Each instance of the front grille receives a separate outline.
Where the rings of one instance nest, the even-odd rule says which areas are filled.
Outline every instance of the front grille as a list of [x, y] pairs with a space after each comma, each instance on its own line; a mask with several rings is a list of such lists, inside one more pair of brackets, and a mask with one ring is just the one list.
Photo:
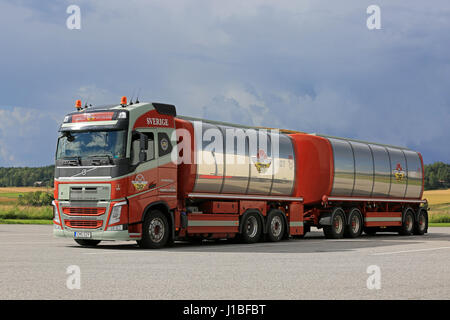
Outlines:
[[66, 226], [72, 228], [81, 228], [94, 229], [102, 227], [103, 221], [99, 220], [66, 220], [65, 223]]
[[105, 213], [107, 208], [103, 207], [63, 207], [63, 213], [67, 215], [101, 215]]

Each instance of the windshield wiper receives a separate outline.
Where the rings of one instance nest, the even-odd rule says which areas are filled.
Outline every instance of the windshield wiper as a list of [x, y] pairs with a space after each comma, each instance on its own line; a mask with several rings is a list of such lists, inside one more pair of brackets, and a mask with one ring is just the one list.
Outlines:
[[[94, 155], [86, 157], [88, 158], [93, 158], [92, 160], [92, 164], [95, 165], [99, 165], [104, 164], [106, 163], [102, 163], [102, 159], [106, 158], [108, 159], [108, 163], [106, 164], [111, 164], [112, 163], [112, 159], [111, 155], [107, 154], [102, 154], [98, 155]], [[94, 159], [96, 158], [101, 158], [99, 159]]]
[[76, 166], [81, 165], [81, 157], [79, 156], [66, 156], [62, 158], [63, 160], [63, 165], [67, 165]]

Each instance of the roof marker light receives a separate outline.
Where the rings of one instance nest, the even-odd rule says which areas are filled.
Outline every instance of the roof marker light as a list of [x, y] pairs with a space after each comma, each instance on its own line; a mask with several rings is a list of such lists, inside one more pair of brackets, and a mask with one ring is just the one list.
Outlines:
[[76, 100], [75, 106], [78, 111], [80, 111], [82, 108], [82, 104], [81, 100]]
[[122, 107], [125, 107], [127, 104], [127, 100], [126, 96], [123, 96], [121, 99], [121, 103]]

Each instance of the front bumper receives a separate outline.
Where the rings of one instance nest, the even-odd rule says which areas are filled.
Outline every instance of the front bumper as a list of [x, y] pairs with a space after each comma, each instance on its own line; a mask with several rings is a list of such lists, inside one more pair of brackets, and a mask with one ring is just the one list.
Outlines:
[[[118, 231], [111, 231], [95, 230], [81, 229], [76, 231], [84, 231], [91, 232], [92, 237], [88, 239], [93, 240], [110, 240], [123, 241], [136, 240], [140, 240], [140, 237], [130, 235], [128, 230]], [[53, 235], [56, 237], [62, 237], [75, 239], [74, 236], [74, 231], [64, 230], [59, 230], [55, 228], [53, 230]]]
[[[116, 240], [120, 241], [137, 240], [141, 240], [141, 234], [130, 232], [127, 225], [128, 221], [128, 213], [126, 201], [73, 201], [61, 201], [55, 200], [53, 203], [54, 209], [58, 215], [58, 219], [54, 220], [53, 236], [58, 237], [62, 237], [75, 239], [75, 232], [89, 232], [92, 236], [88, 239], [95, 240]], [[117, 205], [124, 207], [119, 215], [119, 219], [110, 225], [111, 211]], [[115, 229], [117, 230], [109, 230], [119, 225], [123, 225], [125, 230]]]

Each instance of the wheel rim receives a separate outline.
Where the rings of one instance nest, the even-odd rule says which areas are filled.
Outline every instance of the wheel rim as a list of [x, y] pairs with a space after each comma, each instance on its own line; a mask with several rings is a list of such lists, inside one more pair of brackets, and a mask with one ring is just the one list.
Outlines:
[[254, 216], [252, 216], [248, 218], [246, 226], [247, 233], [248, 237], [252, 238], [255, 237], [258, 231], [258, 227], [257, 218]]
[[339, 234], [342, 232], [343, 228], [343, 221], [341, 216], [340, 215], [336, 215], [334, 218], [333, 225], [334, 223], [334, 228], [336, 233]]
[[423, 231], [425, 228], [426, 224], [426, 220], [424, 215], [422, 213], [419, 217], [419, 227], [420, 231]]
[[361, 225], [360, 220], [356, 214], [352, 216], [351, 223], [351, 229], [354, 234], [357, 234], [355, 233], [359, 232], [360, 228]]
[[271, 234], [276, 237], [280, 236], [280, 235], [282, 231], [282, 222], [280, 217], [278, 216], [274, 216], [272, 219], [270, 227], [271, 229]]
[[165, 232], [164, 222], [159, 218], [154, 218], [151, 222], [149, 227], [149, 231], [150, 239], [154, 242], [156, 243], [161, 241], [164, 236]]
[[411, 215], [409, 215], [411, 214], [407, 215], [405, 220], [405, 224], [407, 231], [411, 231], [413, 226], [412, 227], [412, 223], [413, 219]]

